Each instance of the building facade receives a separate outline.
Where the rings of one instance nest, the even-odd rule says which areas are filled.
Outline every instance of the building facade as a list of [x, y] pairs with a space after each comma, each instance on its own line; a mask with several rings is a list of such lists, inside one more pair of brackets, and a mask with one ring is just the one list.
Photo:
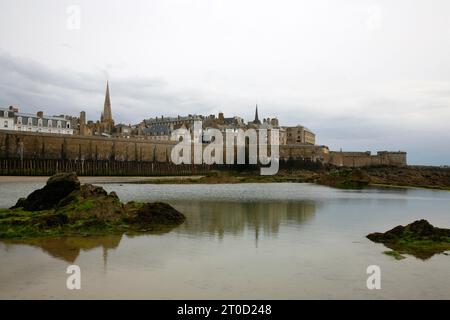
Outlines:
[[143, 123], [146, 127], [150, 127], [154, 126], [163, 125], [170, 127], [171, 126], [179, 126], [184, 125], [187, 127], [193, 126], [195, 120], [196, 121], [201, 121], [205, 118], [204, 117], [199, 115], [195, 115], [189, 114], [188, 116], [166, 117], [163, 116], [154, 118], [144, 119]]
[[315, 135], [312, 131], [305, 127], [298, 125], [300, 126], [290, 127], [285, 127], [286, 137], [286, 144], [295, 145], [307, 144], [308, 145], [315, 145], [316, 141]]
[[42, 111], [37, 112], [36, 114], [24, 113], [19, 112], [19, 108], [11, 106], [8, 108], [0, 108], [0, 130], [8, 130], [28, 132], [58, 134], [65, 134], [72, 135], [74, 131], [70, 120], [63, 116], [45, 116]]
[[[145, 127], [141, 129], [141, 133], [145, 138], [145, 139], [157, 141], [168, 141], [170, 140], [171, 130], [170, 126], [165, 124], [156, 124], [149, 127]], [[173, 129], [173, 125], [171, 125], [172, 127]]]

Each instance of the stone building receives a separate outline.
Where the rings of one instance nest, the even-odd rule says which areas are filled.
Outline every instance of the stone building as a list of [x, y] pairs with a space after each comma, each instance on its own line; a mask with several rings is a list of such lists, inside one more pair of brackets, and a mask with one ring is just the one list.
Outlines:
[[312, 131], [305, 127], [300, 125], [293, 127], [284, 127], [284, 128], [286, 132], [286, 144], [292, 145], [301, 144], [315, 145], [316, 142], [315, 135]]
[[172, 125], [173, 126], [179, 126], [184, 124], [187, 128], [193, 125], [195, 120], [196, 121], [201, 121], [206, 117], [204, 117], [200, 115], [190, 114], [187, 116], [182, 116], [172, 117], [168, 117], [160, 116], [162, 117], [151, 118], [143, 120], [143, 123], [146, 127], [150, 128], [151, 126], [158, 125], [165, 125], [169, 127]]
[[129, 124], [128, 125], [124, 124], [118, 124], [114, 126], [114, 131], [113, 129], [114, 135], [114, 137], [127, 138], [132, 138], [130, 137], [135, 136], [138, 134], [138, 130], [137, 126], [136, 126]]
[[255, 117], [253, 121], [249, 121], [246, 127], [248, 129], [254, 129], [257, 131], [263, 129], [267, 130], [267, 142], [271, 142], [271, 130], [277, 129], [279, 134], [279, 145], [286, 145], [286, 130], [279, 125], [279, 121], [276, 117], [272, 118], [263, 118], [262, 123], [259, 118], [258, 105], [256, 105], [255, 113]]
[[[171, 132], [171, 128], [169, 125], [163, 124], [156, 124], [149, 127], [146, 127], [142, 129], [142, 134], [147, 140], [160, 141], [169, 141], [170, 139]], [[172, 126], [173, 129], [173, 123], [171, 126]]]
[[35, 114], [25, 113], [19, 112], [19, 108], [11, 106], [8, 108], [0, 108], [0, 130], [9, 130], [40, 133], [61, 134], [67, 134], [72, 135], [74, 132], [70, 119], [64, 116], [45, 116], [43, 112], [39, 111]]
[[144, 120], [141, 124], [142, 129], [141, 132], [145, 139], [149, 140], [164, 141], [170, 140], [172, 132], [178, 129], [185, 129], [193, 131], [194, 127], [194, 122], [198, 121], [202, 121], [202, 132], [199, 133], [203, 136], [196, 137], [194, 131], [192, 138], [196, 141], [201, 140], [206, 143], [209, 139], [204, 134], [205, 130], [212, 128], [217, 129], [224, 133], [230, 130], [236, 130], [239, 128], [245, 128], [245, 124], [242, 118], [236, 116], [232, 117], [225, 117], [221, 111], [217, 117], [214, 115], [205, 116], [201, 115], [190, 114], [186, 116], [168, 117], [157, 117]]

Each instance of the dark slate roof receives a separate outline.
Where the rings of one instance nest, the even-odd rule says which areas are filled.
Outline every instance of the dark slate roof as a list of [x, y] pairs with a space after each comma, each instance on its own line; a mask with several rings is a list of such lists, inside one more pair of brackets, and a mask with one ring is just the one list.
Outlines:
[[156, 124], [148, 128], [144, 128], [143, 130], [145, 134], [152, 135], [169, 135], [170, 133], [170, 128], [166, 125], [158, 124]]

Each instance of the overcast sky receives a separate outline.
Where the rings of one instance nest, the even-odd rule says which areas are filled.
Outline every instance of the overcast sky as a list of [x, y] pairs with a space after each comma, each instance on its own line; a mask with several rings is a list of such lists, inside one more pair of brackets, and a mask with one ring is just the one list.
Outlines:
[[136, 123], [145, 118], [163, 115], [210, 114], [222, 111], [227, 116], [238, 115], [248, 120], [253, 119], [255, 103], [259, 105], [260, 117], [278, 117], [283, 125], [303, 124], [317, 133], [317, 143], [327, 145], [334, 150], [406, 150], [411, 164], [450, 164], [450, 0], [295, 0], [291, 1], [275, 0], [196, 0], [71, 1], [51, 0], [0, 0], [0, 106], [18, 105], [22, 111], [78, 115], [81, 110], [86, 110], [88, 119], [98, 120], [103, 106], [106, 81], [110, 81], [113, 116], [117, 122]]

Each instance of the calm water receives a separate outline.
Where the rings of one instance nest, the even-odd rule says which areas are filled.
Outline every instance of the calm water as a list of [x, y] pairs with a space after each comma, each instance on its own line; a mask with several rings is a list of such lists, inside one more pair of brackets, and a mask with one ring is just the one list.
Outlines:
[[[187, 216], [187, 222], [170, 232], [157, 235], [92, 237], [37, 240], [30, 244], [0, 243], [0, 298], [110, 298], [205, 299], [228, 298], [236, 299], [285, 298], [289, 299], [310, 298], [437, 298], [450, 299], [450, 256], [436, 255], [425, 261], [409, 256], [401, 262], [383, 254], [386, 249], [383, 245], [370, 242], [364, 236], [370, 232], [387, 230], [399, 224], [405, 224], [424, 217], [437, 226], [450, 227], [450, 192], [418, 190], [383, 190], [345, 191], [307, 184], [168, 185], [104, 184], [108, 191], [115, 190], [122, 200], [162, 200], [170, 203]], [[16, 199], [43, 185], [41, 183], [0, 183], [0, 207], [12, 206]], [[82, 272], [82, 291], [70, 291], [66, 289], [66, 267], [72, 264], [80, 265]], [[366, 267], [375, 264], [381, 267], [381, 290], [368, 290], [366, 286]]]

